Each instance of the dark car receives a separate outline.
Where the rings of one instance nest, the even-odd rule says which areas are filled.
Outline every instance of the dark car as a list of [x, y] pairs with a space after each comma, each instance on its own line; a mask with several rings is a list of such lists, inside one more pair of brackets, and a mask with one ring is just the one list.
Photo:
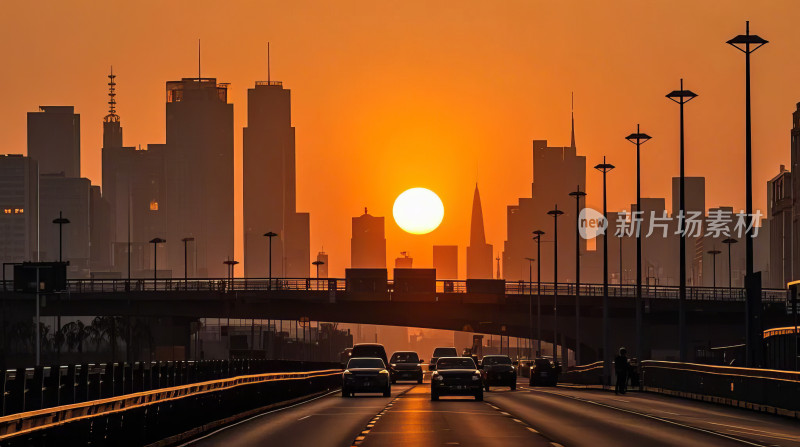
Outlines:
[[392, 354], [390, 361], [390, 371], [392, 384], [399, 380], [416, 380], [419, 385], [423, 382], [422, 360], [420, 360], [417, 353], [412, 351], [399, 351]]
[[435, 371], [438, 358], [443, 357], [458, 357], [458, 353], [456, 347], [438, 347], [434, 349], [433, 354], [430, 360], [429, 367], [429, 371]]
[[556, 386], [561, 368], [557, 365], [549, 358], [536, 358], [530, 374], [530, 386]]
[[382, 393], [384, 397], [389, 397], [391, 393], [390, 375], [383, 360], [379, 358], [351, 358], [342, 376], [342, 397], [349, 397], [354, 396], [356, 392], [363, 393]]
[[375, 343], [361, 343], [353, 346], [350, 356], [350, 358], [379, 358], [383, 360], [384, 364], [388, 365], [389, 364], [386, 351], [383, 345]]
[[481, 364], [481, 370], [483, 375], [484, 391], [490, 391], [490, 386], [509, 386], [512, 390], [516, 390], [517, 372], [509, 356], [505, 355], [488, 355], [483, 357]]
[[431, 385], [431, 401], [438, 401], [440, 396], [449, 395], [469, 395], [474, 396], [477, 401], [483, 401], [483, 392], [481, 372], [477, 370], [474, 361], [468, 357], [442, 357], [437, 360], [435, 371], [432, 376]]

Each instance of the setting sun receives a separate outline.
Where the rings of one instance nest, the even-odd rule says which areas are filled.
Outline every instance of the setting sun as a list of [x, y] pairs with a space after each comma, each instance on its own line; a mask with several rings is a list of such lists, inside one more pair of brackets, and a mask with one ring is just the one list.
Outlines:
[[396, 222], [400, 228], [409, 233], [416, 234], [426, 234], [436, 229], [442, 221], [444, 214], [444, 208], [441, 199], [431, 190], [424, 188], [412, 188], [404, 192], [398, 196], [394, 203], [393, 210], [393, 215]]

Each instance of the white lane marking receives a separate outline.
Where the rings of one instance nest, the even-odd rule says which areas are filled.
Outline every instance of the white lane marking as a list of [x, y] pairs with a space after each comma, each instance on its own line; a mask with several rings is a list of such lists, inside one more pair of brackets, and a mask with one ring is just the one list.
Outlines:
[[303, 417], [302, 417], [296, 420], [299, 421], [300, 421], [308, 418], [312, 416], [311, 415], [307, 415]]
[[561, 444], [553, 442], [552, 442], [549, 444], [553, 447], [564, 447]]
[[292, 408], [309, 403], [314, 401], [340, 392], [340, 390], [336, 390], [317, 397], [288, 406], [255, 415], [238, 422], [222, 427], [207, 434], [180, 445], [177, 447], [185, 447], [196, 443], [201, 440], [205, 439], [218, 433], [241, 424], [266, 415]]
[[595, 405], [618, 411], [627, 413], [655, 420], [665, 423], [705, 433], [748, 445], [760, 447], [764, 447], [764, 444], [751, 442], [737, 437], [727, 435], [723, 433], [694, 426], [678, 422], [652, 415], [597, 402], [591, 401], [566, 394], [548, 391], [539, 391], [543, 393], [560, 396], [570, 399]]
[[527, 429], [533, 433], [538, 434], [539, 434], [539, 432], [533, 428], [531, 427], [527, 427]]

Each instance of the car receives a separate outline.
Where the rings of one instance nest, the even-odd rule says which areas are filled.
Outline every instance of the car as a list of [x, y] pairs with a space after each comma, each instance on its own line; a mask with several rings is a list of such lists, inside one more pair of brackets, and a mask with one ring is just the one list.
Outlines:
[[399, 380], [416, 380], [418, 384], [423, 383], [423, 373], [421, 363], [423, 362], [419, 358], [417, 353], [412, 351], [399, 351], [393, 353], [390, 359], [390, 372], [392, 384]]
[[490, 386], [509, 386], [512, 390], [516, 390], [517, 372], [510, 357], [506, 355], [488, 355], [483, 357], [480, 368], [482, 372], [485, 391], [490, 391]]
[[552, 361], [552, 359], [544, 357], [540, 357], [535, 359], [530, 375], [529, 386], [556, 386], [558, 381], [558, 376], [561, 370], [560, 366]]
[[340, 358], [340, 362], [342, 366], [343, 370], [345, 368], [351, 356], [352, 348], [346, 348], [339, 354]]
[[389, 364], [385, 348], [382, 344], [372, 343], [360, 343], [354, 345], [350, 354], [350, 358], [381, 358], [386, 365]]
[[429, 365], [429, 371], [435, 371], [438, 358], [443, 357], [458, 357], [458, 353], [456, 347], [438, 347], [434, 349]]
[[432, 375], [431, 386], [431, 401], [438, 401], [440, 396], [451, 395], [469, 395], [474, 396], [476, 401], [483, 401], [483, 390], [481, 372], [477, 369], [474, 361], [468, 357], [440, 357], [437, 361], [435, 370]]
[[350, 359], [342, 375], [342, 397], [350, 397], [354, 396], [356, 392], [363, 393], [382, 393], [384, 397], [391, 397], [391, 390], [390, 375], [383, 360], [379, 358], [358, 357]]

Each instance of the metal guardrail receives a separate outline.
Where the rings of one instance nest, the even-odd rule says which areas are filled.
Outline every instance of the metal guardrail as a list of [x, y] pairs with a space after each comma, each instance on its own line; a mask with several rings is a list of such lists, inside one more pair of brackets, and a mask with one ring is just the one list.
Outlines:
[[[348, 289], [344, 278], [242, 278], [168, 279], [156, 279], [139, 278], [135, 279], [68, 279], [67, 291], [71, 293], [118, 293], [132, 291], [210, 291], [221, 292], [244, 291], [331, 291], [342, 292]], [[686, 299], [691, 300], [722, 301], [745, 301], [745, 288], [686, 287]], [[536, 282], [518, 281], [505, 281], [505, 295], [537, 295], [539, 288], [543, 296], [552, 296], [556, 290], [552, 282], [542, 282], [538, 288]], [[643, 298], [677, 300], [679, 296], [679, 286], [665, 286], [643, 285], [642, 290]], [[467, 293], [466, 280], [437, 280], [435, 293]], [[609, 296], [629, 298], [636, 296], [636, 285], [609, 284]], [[783, 289], [762, 289], [762, 302], [785, 302], [788, 298], [787, 291]], [[603, 297], [603, 284], [580, 284], [580, 294], [584, 297]], [[559, 283], [557, 290], [559, 296], [575, 295], [575, 284]], [[13, 281], [7, 280], [2, 283], [2, 290], [13, 290]], [[393, 281], [389, 280], [387, 284], [388, 291], [393, 290]]]
[[231, 416], [239, 412], [298, 397], [334, 387], [340, 383], [341, 368], [315, 371], [272, 373], [245, 375], [149, 391], [127, 394], [122, 396], [20, 413], [0, 418], [0, 441], [7, 445], [63, 445], [63, 440], [68, 439], [74, 444], [97, 443], [107, 445], [139, 445], [160, 440], [212, 421]]
[[769, 407], [769, 411], [783, 413], [796, 416], [800, 414], [800, 372], [792, 371], [748, 368], [649, 360], [642, 362], [642, 373], [643, 385], [647, 391], [663, 392], [703, 400], [710, 400], [748, 408]]

